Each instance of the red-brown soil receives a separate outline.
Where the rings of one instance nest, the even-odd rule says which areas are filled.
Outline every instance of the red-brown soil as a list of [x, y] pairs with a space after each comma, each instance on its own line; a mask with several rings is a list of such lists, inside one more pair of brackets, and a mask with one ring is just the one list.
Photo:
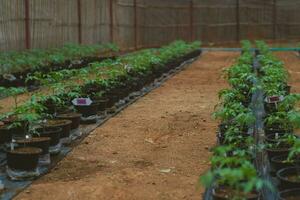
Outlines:
[[292, 87], [292, 93], [300, 93], [300, 57], [298, 53], [294, 52], [279, 52], [274, 54], [281, 60], [282, 61], [283, 61], [285, 66], [288, 70], [290, 75], [289, 82], [289, 83]]

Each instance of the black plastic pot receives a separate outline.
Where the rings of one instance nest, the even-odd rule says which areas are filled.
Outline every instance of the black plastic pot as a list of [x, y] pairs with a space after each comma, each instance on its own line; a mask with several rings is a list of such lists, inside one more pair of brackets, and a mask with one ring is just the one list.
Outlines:
[[284, 168], [292, 167], [294, 166], [293, 163], [289, 162], [286, 162], [287, 158], [287, 156], [285, 155], [278, 155], [280, 156], [275, 156], [271, 158], [271, 164], [273, 168], [276, 172]]
[[87, 117], [95, 115], [97, 115], [98, 108], [99, 104], [97, 102], [93, 102], [91, 105], [87, 105], [75, 106], [75, 109], [81, 114], [82, 114], [83, 117]]
[[44, 102], [42, 102], [42, 105], [46, 108], [45, 113], [52, 115], [54, 115], [56, 113], [65, 113], [70, 111], [69, 106], [65, 105], [65, 106], [55, 104], [57, 103], [52, 102], [51, 98], [50, 100], [48, 100]]
[[217, 136], [218, 142], [220, 145], [223, 145], [225, 141], [225, 137], [224, 134], [220, 133], [222, 132], [217, 132]]
[[289, 85], [285, 85], [284, 87], [284, 91], [285, 90], [287, 95], [289, 95], [291, 92], [291, 86]]
[[293, 133], [293, 129], [288, 130], [282, 129], [275, 127], [265, 127], [264, 130], [266, 136], [272, 134], [278, 133], [280, 134], [284, 133], [289, 134]]
[[60, 142], [60, 138], [62, 133], [62, 128], [60, 127], [46, 127], [42, 128], [39, 128], [35, 130], [38, 132], [39, 136], [43, 137], [47, 137], [51, 138], [50, 142], [50, 146], [55, 146]]
[[220, 145], [224, 144], [225, 137], [225, 133], [228, 129], [230, 126], [230, 125], [225, 123], [221, 123], [220, 125], [219, 123], [218, 129], [219, 131], [217, 132], [217, 136], [219, 144], [222, 144]]
[[106, 107], [107, 109], [107, 104], [109, 100], [107, 98], [103, 99], [98, 99], [92, 100], [98, 104], [98, 111], [105, 111]]
[[47, 102], [42, 103], [43, 105], [46, 109], [45, 108], [45, 113], [53, 115], [53, 113], [54, 115], [57, 109], [57, 107], [54, 103], [46, 101]]
[[[212, 195], [213, 199], [214, 200], [232, 200], [232, 197], [228, 196], [225, 195], [226, 191], [225, 193], [226, 189], [224, 188], [220, 188], [222, 189], [213, 189]], [[243, 198], [243, 199], [248, 200], [258, 200], [259, 198], [259, 194], [255, 193], [252, 193], [248, 196]]]
[[72, 121], [71, 126], [71, 130], [77, 129], [79, 127], [82, 114], [78, 113], [64, 113], [66, 114], [61, 114], [56, 116], [56, 118], [61, 119], [69, 120]]
[[42, 149], [41, 155], [45, 155], [45, 154], [49, 153], [49, 149], [50, 143], [51, 138], [47, 137], [32, 137], [34, 138], [20, 140], [16, 140], [16, 143], [21, 147], [34, 147]]
[[11, 150], [7, 151], [7, 164], [10, 169], [26, 171], [32, 171], [36, 169], [38, 164], [39, 155], [42, 153], [42, 149], [33, 147], [25, 147], [23, 148], [18, 148], [14, 150]]
[[230, 126], [230, 125], [225, 123], [221, 123], [218, 127], [219, 128], [219, 132], [223, 135], [224, 135], [226, 131], [227, 131]]
[[273, 113], [278, 111], [278, 109], [275, 103], [270, 103], [264, 102], [264, 108], [266, 113], [269, 114]]
[[276, 175], [279, 180], [280, 184], [279, 185], [281, 189], [287, 189], [300, 188], [300, 178], [297, 180], [293, 180], [287, 177], [296, 176], [298, 176], [298, 172], [300, 177], [300, 168], [292, 167], [288, 167], [290, 168], [285, 168], [278, 171]]
[[114, 94], [109, 95], [108, 99], [109, 99], [107, 103], [107, 108], [109, 108], [113, 107], [115, 103], [119, 101], [120, 97], [119, 99], [119, 95], [114, 93]]
[[297, 188], [293, 189], [285, 190], [279, 193], [279, 200], [299, 200], [300, 198], [300, 188]]
[[280, 141], [282, 137], [290, 133], [273, 133], [271, 134], [266, 135], [265, 140], [269, 143], [276, 143]]
[[273, 157], [278, 156], [287, 156], [289, 154], [290, 150], [290, 148], [267, 148], [265, 149], [268, 155], [269, 160], [271, 160]]
[[[7, 136], [10, 137], [9, 135], [10, 135], [14, 138], [18, 138], [23, 139], [28, 131], [28, 122], [26, 121], [10, 121], [10, 119], [6, 120], [8, 121], [4, 120], [5, 125], [1, 127], [0, 128], [0, 134], [2, 134], [2, 133]], [[19, 123], [17, 126], [11, 126], [14, 122]], [[7, 139], [9, 138], [4, 138]]]
[[61, 138], [65, 138], [70, 136], [71, 127], [72, 121], [68, 120], [65, 120], [57, 119], [55, 120], [48, 120], [46, 124], [44, 126], [47, 128], [61, 128], [62, 130], [60, 137]]
[[8, 129], [8, 128], [5, 124], [4, 126], [0, 126], [0, 144], [8, 143], [11, 142], [12, 138], [12, 133], [13, 135], [12, 131], [13, 131], [12, 129]]

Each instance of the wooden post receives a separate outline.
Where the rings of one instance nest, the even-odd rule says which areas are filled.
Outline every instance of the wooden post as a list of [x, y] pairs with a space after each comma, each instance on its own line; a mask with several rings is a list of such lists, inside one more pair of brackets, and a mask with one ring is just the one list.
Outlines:
[[114, 26], [113, 19], [114, 21], [113, 16], [113, 0], [109, 0], [109, 17], [110, 23], [109, 21], [110, 31], [110, 42], [113, 43], [114, 41], [114, 29], [113, 31]]
[[190, 0], [189, 8], [190, 18], [189, 26], [190, 28], [190, 41], [193, 41], [194, 39], [194, 24], [193, 26], [194, 22], [194, 11], [193, 13], [194, 9], [193, 0]]
[[237, 42], [240, 42], [240, 9], [239, 11], [240, 7], [240, 3], [239, 0], [236, 0], [236, 38]]
[[273, 0], [273, 39], [276, 40], [277, 38], [277, 4], [276, 0]]
[[137, 16], [137, 0], [133, 0], [134, 12], [134, 47], [136, 51], [138, 48], [138, 31]]
[[82, 42], [82, 22], [81, 7], [81, 0], [77, 0], [77, 5], [78, 21], [78, 41], [80, 45]]
[[25, 16], [25, 45], [26, 49], [30, 49], [31, 48], [31, 44], [30, 29], [30, 13], [29, 6], [30, 8], [29, 1], [30, 0], [24, 0]]

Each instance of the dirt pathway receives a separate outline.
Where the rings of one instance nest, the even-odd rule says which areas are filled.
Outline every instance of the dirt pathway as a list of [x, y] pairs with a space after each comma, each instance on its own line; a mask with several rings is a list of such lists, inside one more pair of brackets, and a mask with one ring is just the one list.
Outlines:
[[166, 200], [201, 199], [202, 188], [195, 190], [199, 175], [209, 168], [209, 148], [215, 145], [215, 132], [217, 124], [211, 120], [210, 116], [217, 101], [217, 91], [227, 86], [225, 82], [221, 77], [221, 69], [230, 66], [239, 53], [217, 52], [210, 52], [205, 54], [189, 68], [174, 77], [159, 88], [149, 94], [94, 131], [50, 173], [38, 180], [33, 185], [15, 198], [19, 200], [86, 200]]

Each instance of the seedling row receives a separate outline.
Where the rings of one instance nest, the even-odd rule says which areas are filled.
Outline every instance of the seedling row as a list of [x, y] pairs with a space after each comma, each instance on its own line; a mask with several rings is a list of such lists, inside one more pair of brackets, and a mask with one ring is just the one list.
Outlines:
[[290, 94], [291, 87], [287, 84], [288, 78], [288, 74], [281, 61], [276, 58], [269, 50], [269, 48], [263, 41], [256, 41], [257, 50], [255, 52], [251, 51], [251, 43], [248, 41], [243, 41], [242, 55], [238, 59], [236, 63], [225, 71], [226, 78], [231, 88], [220, 91], [219, 96], [221, 100], [213, 116], [220, 121], [217, 137], [220, 145], [213, 149], [213, 155], [211, 159], [211, 170], [201, 177], [201, 182], [208, 188], [205, 199], [295, 199], [299, 198], [299, 170], [297, 164], [297, 160], [299, 153], [299, 138], [294, 134], [294, 130], [300, 127], [300, 114], [295, 107], [300, 98], [300, 94]]

